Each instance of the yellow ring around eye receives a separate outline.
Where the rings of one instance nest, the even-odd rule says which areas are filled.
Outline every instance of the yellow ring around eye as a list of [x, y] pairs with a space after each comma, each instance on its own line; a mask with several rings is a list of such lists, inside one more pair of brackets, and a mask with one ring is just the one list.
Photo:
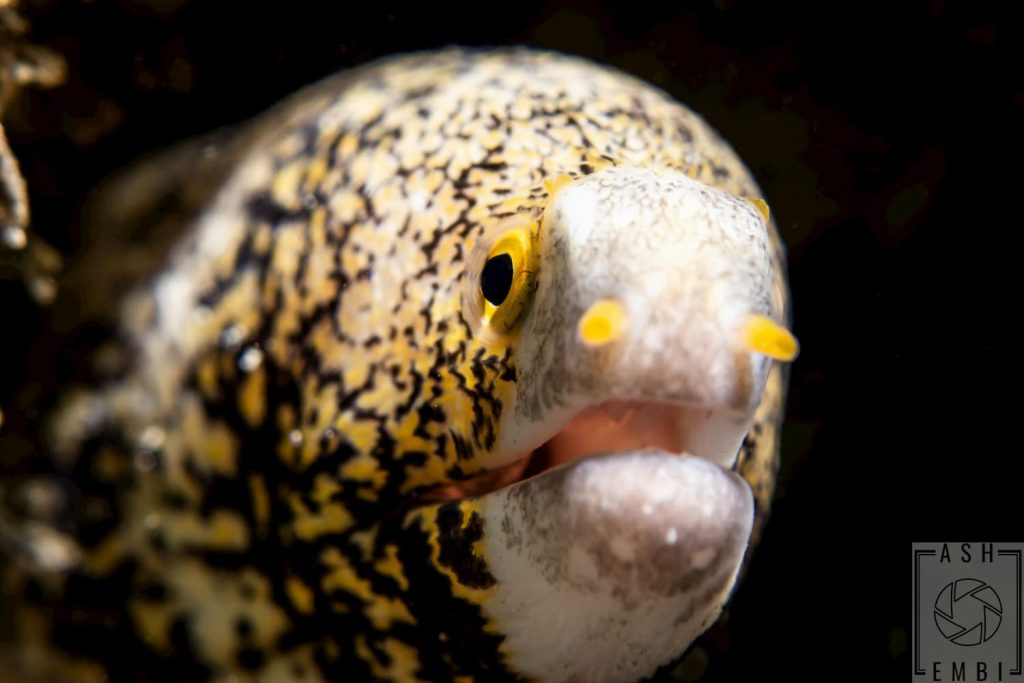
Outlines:
[[536, 288], [536, 281], [538, 261], [538, 225], [532, 220], [525, 225], [514, 227], [501, 234], [488, 251], [487, 260], [506, 253], [511, 258], [513, 266], [513, 276], [509, 293], [501, 304], [497, 306], [483, 299], [483, 321], [492, 331], [502, 334], [510, 333], [520, 320]]

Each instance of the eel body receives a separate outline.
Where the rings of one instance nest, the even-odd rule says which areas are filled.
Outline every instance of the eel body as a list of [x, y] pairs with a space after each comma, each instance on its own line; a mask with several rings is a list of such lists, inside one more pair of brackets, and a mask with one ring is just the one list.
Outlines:
[[678, 657], [718, 616], [772, 495], [787, 360], [793, 357], [782, 246], [754, 181], [734, 152], [695, 114], [648, 84], [580, 59], [527, 50], [451, 51], [389, 59], [315, 84], [201, 155], [181, 184], [190, 208], [173, 216], [176, 237], [154, 273], [117, 303], [124, 372], [69, 398], [51, 422], [49, 449], [75, 487], [73, 526], [64, 532], [66, 562], [9, 562], [5, 590], [15, 591], [19, 643], [2, 647], [26, 676], [118, 681], [637, 680]]

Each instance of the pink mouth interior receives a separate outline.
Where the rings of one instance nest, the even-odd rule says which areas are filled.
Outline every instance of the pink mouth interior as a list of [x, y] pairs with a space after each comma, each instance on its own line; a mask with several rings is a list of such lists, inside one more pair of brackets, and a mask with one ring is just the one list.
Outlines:
[[579, 414], [550, 440], [524, 457], [504, 467], [483, 473], [469, 479], [447, 485], [431, 492], [429, 499], [444, 500], [481, 495], [540, 473], [550, 468], [596, 454], [629, 451], [651, 448], [673, 453], [682, 453], [684, 449], [679, 427], [682, 408], [678, 406], [640, 402], [608, 402]]

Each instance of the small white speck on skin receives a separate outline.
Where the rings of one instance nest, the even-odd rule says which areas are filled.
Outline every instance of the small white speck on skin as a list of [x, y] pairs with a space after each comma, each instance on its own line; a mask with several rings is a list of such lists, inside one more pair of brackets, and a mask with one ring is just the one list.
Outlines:
[[229, 326], [223, 330], [220, 339], [221, 346], [224, 348], [232, 348], [238, 345], [244, 338], [246, 334], [246, 330], [245, 326], [239, 323], [229, 325]]
[[675, 527], [672, 527], [667, 530], [665, 537], [665, 540], [668, 545], [673, 545], [677, 542], [678, 538], [678, 533]]
[[414, 191], [409, 193], [408, 201], [411, 212], [416, 213], [425, 211], [428, 205], [428, 197], [423, 191]]
[[191, 315], [195, 315], [193, 301], [195, 287], [190, 277], [184, 273], [175, 272], [162, 277], [154, 288], [154, 295], [158, 305], [159, 315], [159, 333], [171, 337], [184, 328]]
[[303, 435], [301, 431], [297, 429], [294, 429], [290, 431], [288, 438], [290, 444], [294, 447], [298, 447], [302, 445], [303, 441]]
[[29, 547], [37, 564], [48, 571], [65, 571], [79, 561], [80, 553], [78, 546], [68, 537], [40, 524], [33, 524], [28, 528], [29, 536]]
[[263, 352], [256, 346], [251, 346], [244, 351], [240, 356], [238, 360], [238, 366], [241, 371], [247, 373], [255, 370], [263, 363]]
[[42, 276], [31, 279], [29, 283], [29, 287], [32, 295], [37, 302], [44, 304], [52, 302], [57, 293], [57, 283], [52, 277]]
[[151, 531], [157, 529], [160, 525], [161, 521], [160, 516], [158, 513], [153, 512], [146, 515], [143, 520], [143, 524], [146, 529]]
[[27, 234], [22, 228], [14, 226], [10, 226], [3, 230], [3, 241], [6, 246], [13, 250], [21, 250], [27, 245]]
[[144, 451], [154, 452], [159, 450], [164, 446], [166, 439], [166, 434], [163, 428], [157, 425], [149, 425], [142, 430], [139, 436], [137, 444], [138, 448]]

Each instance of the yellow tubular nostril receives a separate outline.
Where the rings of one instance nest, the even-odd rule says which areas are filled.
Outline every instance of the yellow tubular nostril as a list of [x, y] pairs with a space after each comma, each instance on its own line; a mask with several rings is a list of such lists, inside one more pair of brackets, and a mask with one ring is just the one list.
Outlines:
[[797, 355], [799, 351], [799, 345], [792, 333], [767, 316], [752, 314], [745, 321], [743, 329], [743, 342], [747, 349], [781, 361], [792, 361]]
[[767, 225], [770, 221], [770, 209], [766, 202], [760, 198], [748, 198], [747, 201], [755, 207], [758, 211]]
[[625, 329], [627, 324], [626, 312], [621, 303], [613, 299], [603, 299], [595, 302], [580, 318], [578, 327], [580, 337], [585, 344], [592, 346], [601, 346], [611, 342], [618, 338]]

